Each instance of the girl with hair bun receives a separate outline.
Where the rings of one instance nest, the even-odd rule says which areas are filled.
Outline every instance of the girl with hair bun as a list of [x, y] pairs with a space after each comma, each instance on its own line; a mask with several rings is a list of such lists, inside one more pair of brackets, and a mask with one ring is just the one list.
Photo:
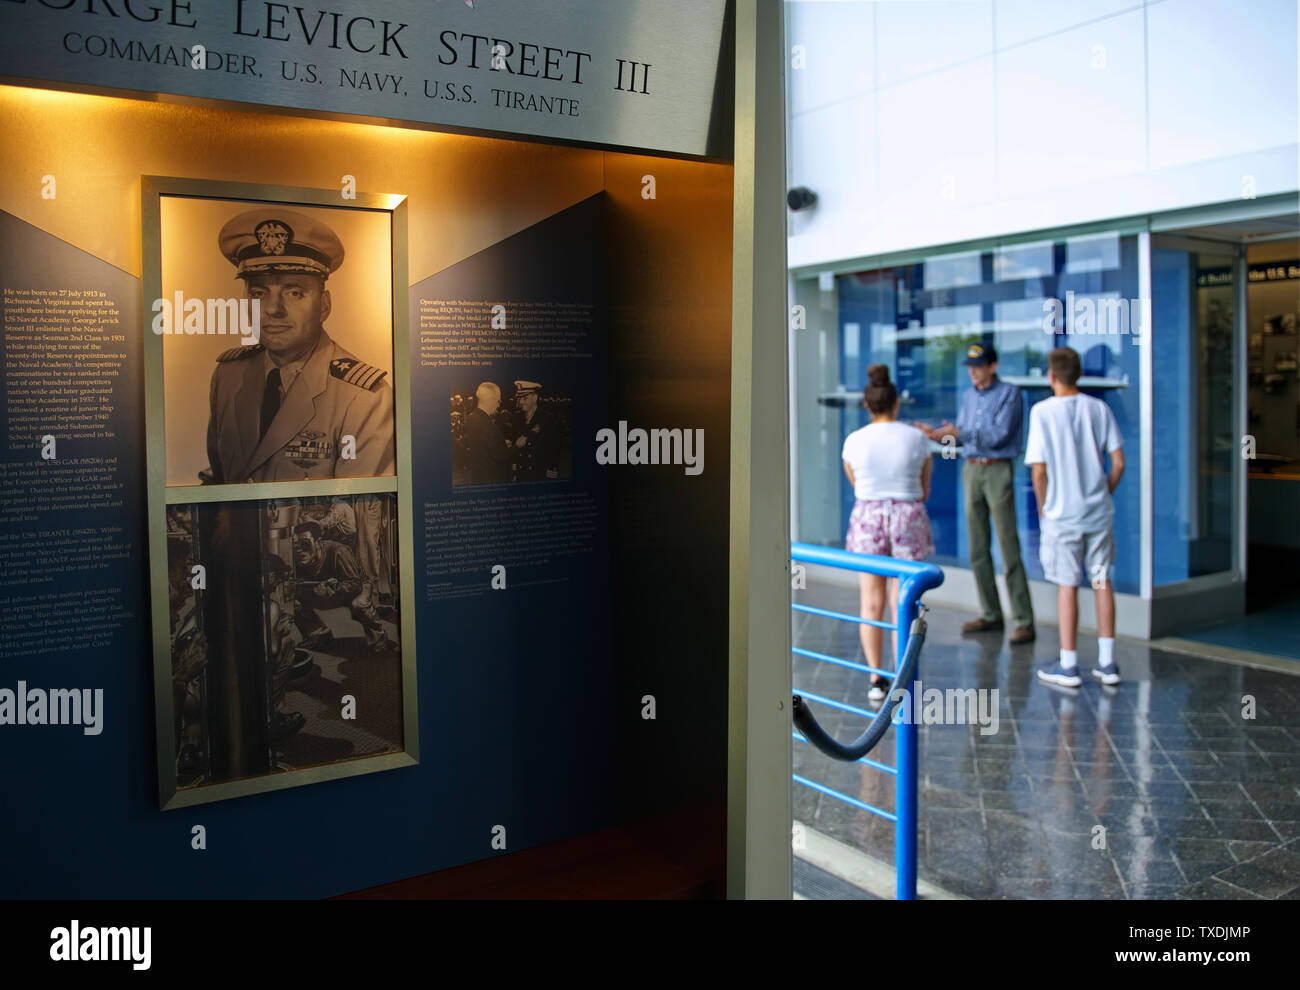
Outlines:
[[[897, 557], [904, 560], [921, 561], [935, 553], [925, 502], [929, 495], [932, 464], [928, 437], [922, 432], [898, 421], [899, 397], [887, 366], [879, 364], [868, 367], [863, 403], [871, 415], [871, 422], [846, 437], [842, 452], [843, 466], [856, 498], [844, 544], [849, 552]], [[881, 621], [887, 596], [892, 616], [897, 612], [897, 580], [869, 574], [859, 574], [861, 617]], [[864, 624], [858, 628], [868, 666], [881, 669], [882, 629]], [[869, 698], [877, 702], [886, 698], [888, 680], [873, 673]], [[890, 634], [896, 656], [897, 632]]]

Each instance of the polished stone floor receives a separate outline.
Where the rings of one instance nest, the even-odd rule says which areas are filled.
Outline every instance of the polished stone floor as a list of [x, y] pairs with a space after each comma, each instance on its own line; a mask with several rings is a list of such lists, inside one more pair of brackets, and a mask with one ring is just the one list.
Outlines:
[[[923, 880], [972, 898], [1300, 899], [1300, 677], [1154, 650], [1139, 643], [1117, 641], [1115, 657], [1126, 680], [1117, 688], [1105, 688], [1086, 674], [1096, 659], [1096, 638], [1080, 635], [1079, 651], [1086, 684], [1077, 690], [1050, 688], [1036, 679], [1034, 669], [1054, 663], [1059, 645], [1055, 626], [1042, 625], [1037, 643], [1011, 648], [1002, 633], [962, 637], [959, 626], [972, 615], [942, 608], [928, 612], [929, 632], [918, 670], [925, 689], [973, 688], [997, 690], [997, 724], [921, 724], [918, 873]], [[893, 859], [893, 824], [871, 813], [795, 782], [794, 819], [887, 862]], [[863, 764], [832, 761], [801, 740], [793, 742], [795, 773], [886, 811], [893, 811], [893, 777]], [[869, 709], [866, 675], [796, 655], [793, 660], [795, 688]], [[856, 624], [795, 612], [794, 645], [861, 663]], [[839, 611], [856, 612], [856, 590], [812, 582], [795, 600]], [[843, 742], [854, 738], [866, 724], [861, 717], [816, 704], [819, 721]], [[894, 731], [868, 757], [892, 766]]]

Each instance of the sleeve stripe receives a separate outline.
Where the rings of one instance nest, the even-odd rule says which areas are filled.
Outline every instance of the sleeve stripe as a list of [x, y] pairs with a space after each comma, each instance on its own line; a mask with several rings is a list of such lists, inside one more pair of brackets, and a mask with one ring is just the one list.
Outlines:
[[358, 363], [344, 375], [335, 374], [335, 376], [348, 383], [367, 390], [372, 390], [387, 373], [382, 369], [362, 363]]

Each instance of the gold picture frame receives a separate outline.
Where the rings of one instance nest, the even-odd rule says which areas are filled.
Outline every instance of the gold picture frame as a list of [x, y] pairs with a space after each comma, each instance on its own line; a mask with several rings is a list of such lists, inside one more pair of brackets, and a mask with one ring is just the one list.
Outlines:
[[[166, 810], [418, 764], [419, 760], [417, 707], [410, 398], [406, 196], [355, 192], [344, 198], [339, 191], [145, 175], [142, 179], [142, 312], [144, 347], [150, 593], [160, 807]], [[391, 371], [394, 471], [372, 477], [317, 477], [304, 480], [252, 480], [240, 483], [184, 484], [169, 476], [168, 454], [178, 461], [195, 445], [190, 418], [174, 410], [175, 433], [169, 438], [166, 380], [168, 326], [159, 332], [160, 300], [164, 299], [164, 249], [180, 257], [179, 245], [166, 243], [163, 212], [172, 204], [229, 206], [228, 214], [263, 207], [343, 220], [346, 214], [388, 216], [391, 323]], [[282, 763], [283, 744], [267, 746], [266, 739], [275, 737], [276, 708], [271, 641], [261, 653], [261, 673], [245, 678], [242, 695], [260, 714], [241, 723], [237, 713], [221, 722], [255, 726], [263, 714], [268, 724], [245, 736], [226, 732], [222, 774], [182, 774], [181, 744], [193, 727], [178, 729], [189, 700], [177, 691], [173, 639], [175, 629], [174, 552], [169, 558], [169, 528], [174, 542], [186, 519], [215, 518], [263, 519], [252, 523], [260, 534], [286, 532], [272, 527], [282, 506], [291, 505], [290, 520], [331, 503], [354, 510], [362, 503], [382, 515], [389, 546], [386, 571], [389, 603], [383, 604], [379, 581], [357, 580], [363, 590], [348, 603], [353, 586], [314, 580], [305, 584], [343, 588], [331, 601], [299, 594], [272, 602], [258, 589], [265, 628], [268, 616], [280, 616], [281, 628], [297, 628], [298, 636], [283, 637], [295, 656], [306, 653], [304, 631], [285, 617], [304, 615], [325, 627], [316, 608], [347, 607], [366, 635], [366, 645], [389, 662], [394, 648], [399, 652], [399, 699], [385, 698], [386, 725], [392, 726], [400, 710], [400, 726], [384, 738], [394, 745], [373, 755], [340, 755], [319, 764]], [[350, 364], [331, 362], [329, 374], [341, 379], [349, 371], [350, 386], [381, 388], [380, 367], [360, 376], [349, 369], [359, 363], [344, 352]], [[214, 229], [197, 233], [194, 247], [215, 265], [224, 265]], [[329, 738], [336, 753], [342, 752], [353, 726], [343, 727], [341, 712]], [[319, 537], [320, 529], [290, 524], [288, 539], [290, 566], [298, 553], [298, 529]], [[206, 590], [197, 588], [188, 605], [190, 615], [206, 615]], [[200, 767], [212, 767], [212, 735], [204, 724]], [[230, 776], [229, 765], [262, 767], [264, 748], [267, 766], [246, 776]], [[339, 661], [337, 669], [365, 670], [368, 656]], [[230, 758], [233, 749], [254, 754], [252, 760]], [[392, 621], [378, 621], [379, 610], [385, 610]], [[262, 542], [256, 553], [266, 557], [268, 544]], [[202, 680], [206, 685], [209, 674], [204, 656]], [[206, 391], [197, 405], [202, 409], [210, 400]], [[232, 678], [220, 672], [223, 690]], [[392, 533], [391, 514], [396, 516], [396, 535]], [[396, 637], [384, 632], [396, 625]], [[227, 338], [220, 344], [243, 344]]]

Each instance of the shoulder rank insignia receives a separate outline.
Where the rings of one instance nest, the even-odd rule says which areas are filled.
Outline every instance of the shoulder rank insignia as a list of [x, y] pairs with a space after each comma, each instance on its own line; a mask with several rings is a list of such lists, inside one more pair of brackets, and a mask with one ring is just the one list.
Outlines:
[[250, 346], [239, 346], [225, 351], [218, 356], [216, 360], [221, 363], [248, 358], [256, 354], [261, 353], [264, 348], [261, 343]]
[[340, 357], [332, 360], [330, 364], [330, 375], [348, 383], [367, 390], [375, 390], [379, 387], [387, 373], [380, 369], [352, 358]]

